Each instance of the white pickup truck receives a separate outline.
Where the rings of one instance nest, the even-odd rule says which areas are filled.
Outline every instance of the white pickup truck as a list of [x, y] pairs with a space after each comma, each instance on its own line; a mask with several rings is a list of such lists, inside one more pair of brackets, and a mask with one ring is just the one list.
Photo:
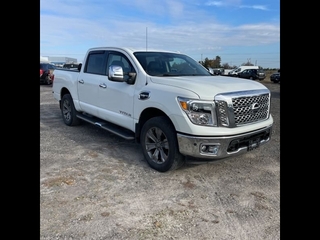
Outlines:
[[70, 126], [76, 125], [86, 121], [126, 139], [133, 140], [142, 145], [142, 151], [150, 167], [160, 172], [177, 169], [183, 165], [189, 157], [194, 161], [208, 161], [237, 155], [257, 148], [270, 140], [273, 121], [270, 111], [271, 93], [265, 86], [257, 82], [237, 78], [211, 75], [201, 64], [188, 56], [177, 52], [111, 47], [100, 47], [89, 49], [82, 64], [78, 70], [56, 69], [53, 85], [53, 96], [58, 101], [64, 123]]

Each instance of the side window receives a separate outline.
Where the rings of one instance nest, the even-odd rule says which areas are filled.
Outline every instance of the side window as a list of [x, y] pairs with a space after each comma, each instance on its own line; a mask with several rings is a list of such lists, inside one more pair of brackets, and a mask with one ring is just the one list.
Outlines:
[[95, 52], [90, 52], [87, 58], [86, 66], [83, 72], [95, 74], [106, 75], [106, 52], [104, 51], [99, 51]]

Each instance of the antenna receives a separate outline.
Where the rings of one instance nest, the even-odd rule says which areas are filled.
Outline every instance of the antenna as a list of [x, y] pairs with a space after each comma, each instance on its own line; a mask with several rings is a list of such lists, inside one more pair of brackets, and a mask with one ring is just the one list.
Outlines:
[[146, 52], [148, 48], [148, 41], [147, 30], [147, 26], [146, 29]]
[[[147, 26], [146, 29], [146, 53], [148, 48], [148, 44], [147, 39], [148, 39], [147, 36]], [[146, 77], [145, 81], [146, 80], [145, 86], [146, 85], [148, 84], [147, 74], [145, 75]], [[147, 60], [145, 60], [146, 62], [147, 65]], [[147, 66], [144, 67], [147, 68]], [[145, 71], [146, 73], [146, 68]]]

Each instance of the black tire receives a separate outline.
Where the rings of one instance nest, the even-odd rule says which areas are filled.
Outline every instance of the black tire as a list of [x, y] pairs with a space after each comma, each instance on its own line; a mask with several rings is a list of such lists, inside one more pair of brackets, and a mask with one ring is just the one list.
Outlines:
[[185, 161], [185, 157], [179, 152], [178, 144], [175, 130], [172, 124], [167, 117], [162, 116], [149, 119], [143, 126], [141, 132], [141, 144], [143, 153], [146, 160], [150, 167], [160, 172], [164, 172], [177, 169], [184, 165]]
[[62, 97], [61, 102], [61, 107], [60, 107], [63, 120], [66, 125], [71, 126], [79, 125], [81, 122], [81, 120], [80, 119], [76, 117], [77, 112], [74, 106], [73, 100], [70, 94], [66, 94]]

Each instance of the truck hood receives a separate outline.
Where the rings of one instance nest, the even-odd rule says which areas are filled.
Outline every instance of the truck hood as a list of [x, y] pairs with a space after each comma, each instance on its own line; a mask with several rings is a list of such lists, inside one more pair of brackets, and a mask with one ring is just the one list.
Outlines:
[[251, 80], [243, 79], [235, 77], [221, 76], [180, 76], [178, 77], [151, 77], [151, 81], [156, 84], [161, 84], [189, 90], [197, 94], [202, 99], [209, 99], [219, 93], [233, 92], [240, 91], [252, 90], [263, 89], [267, 89], [264, 85], [258, 82]]

